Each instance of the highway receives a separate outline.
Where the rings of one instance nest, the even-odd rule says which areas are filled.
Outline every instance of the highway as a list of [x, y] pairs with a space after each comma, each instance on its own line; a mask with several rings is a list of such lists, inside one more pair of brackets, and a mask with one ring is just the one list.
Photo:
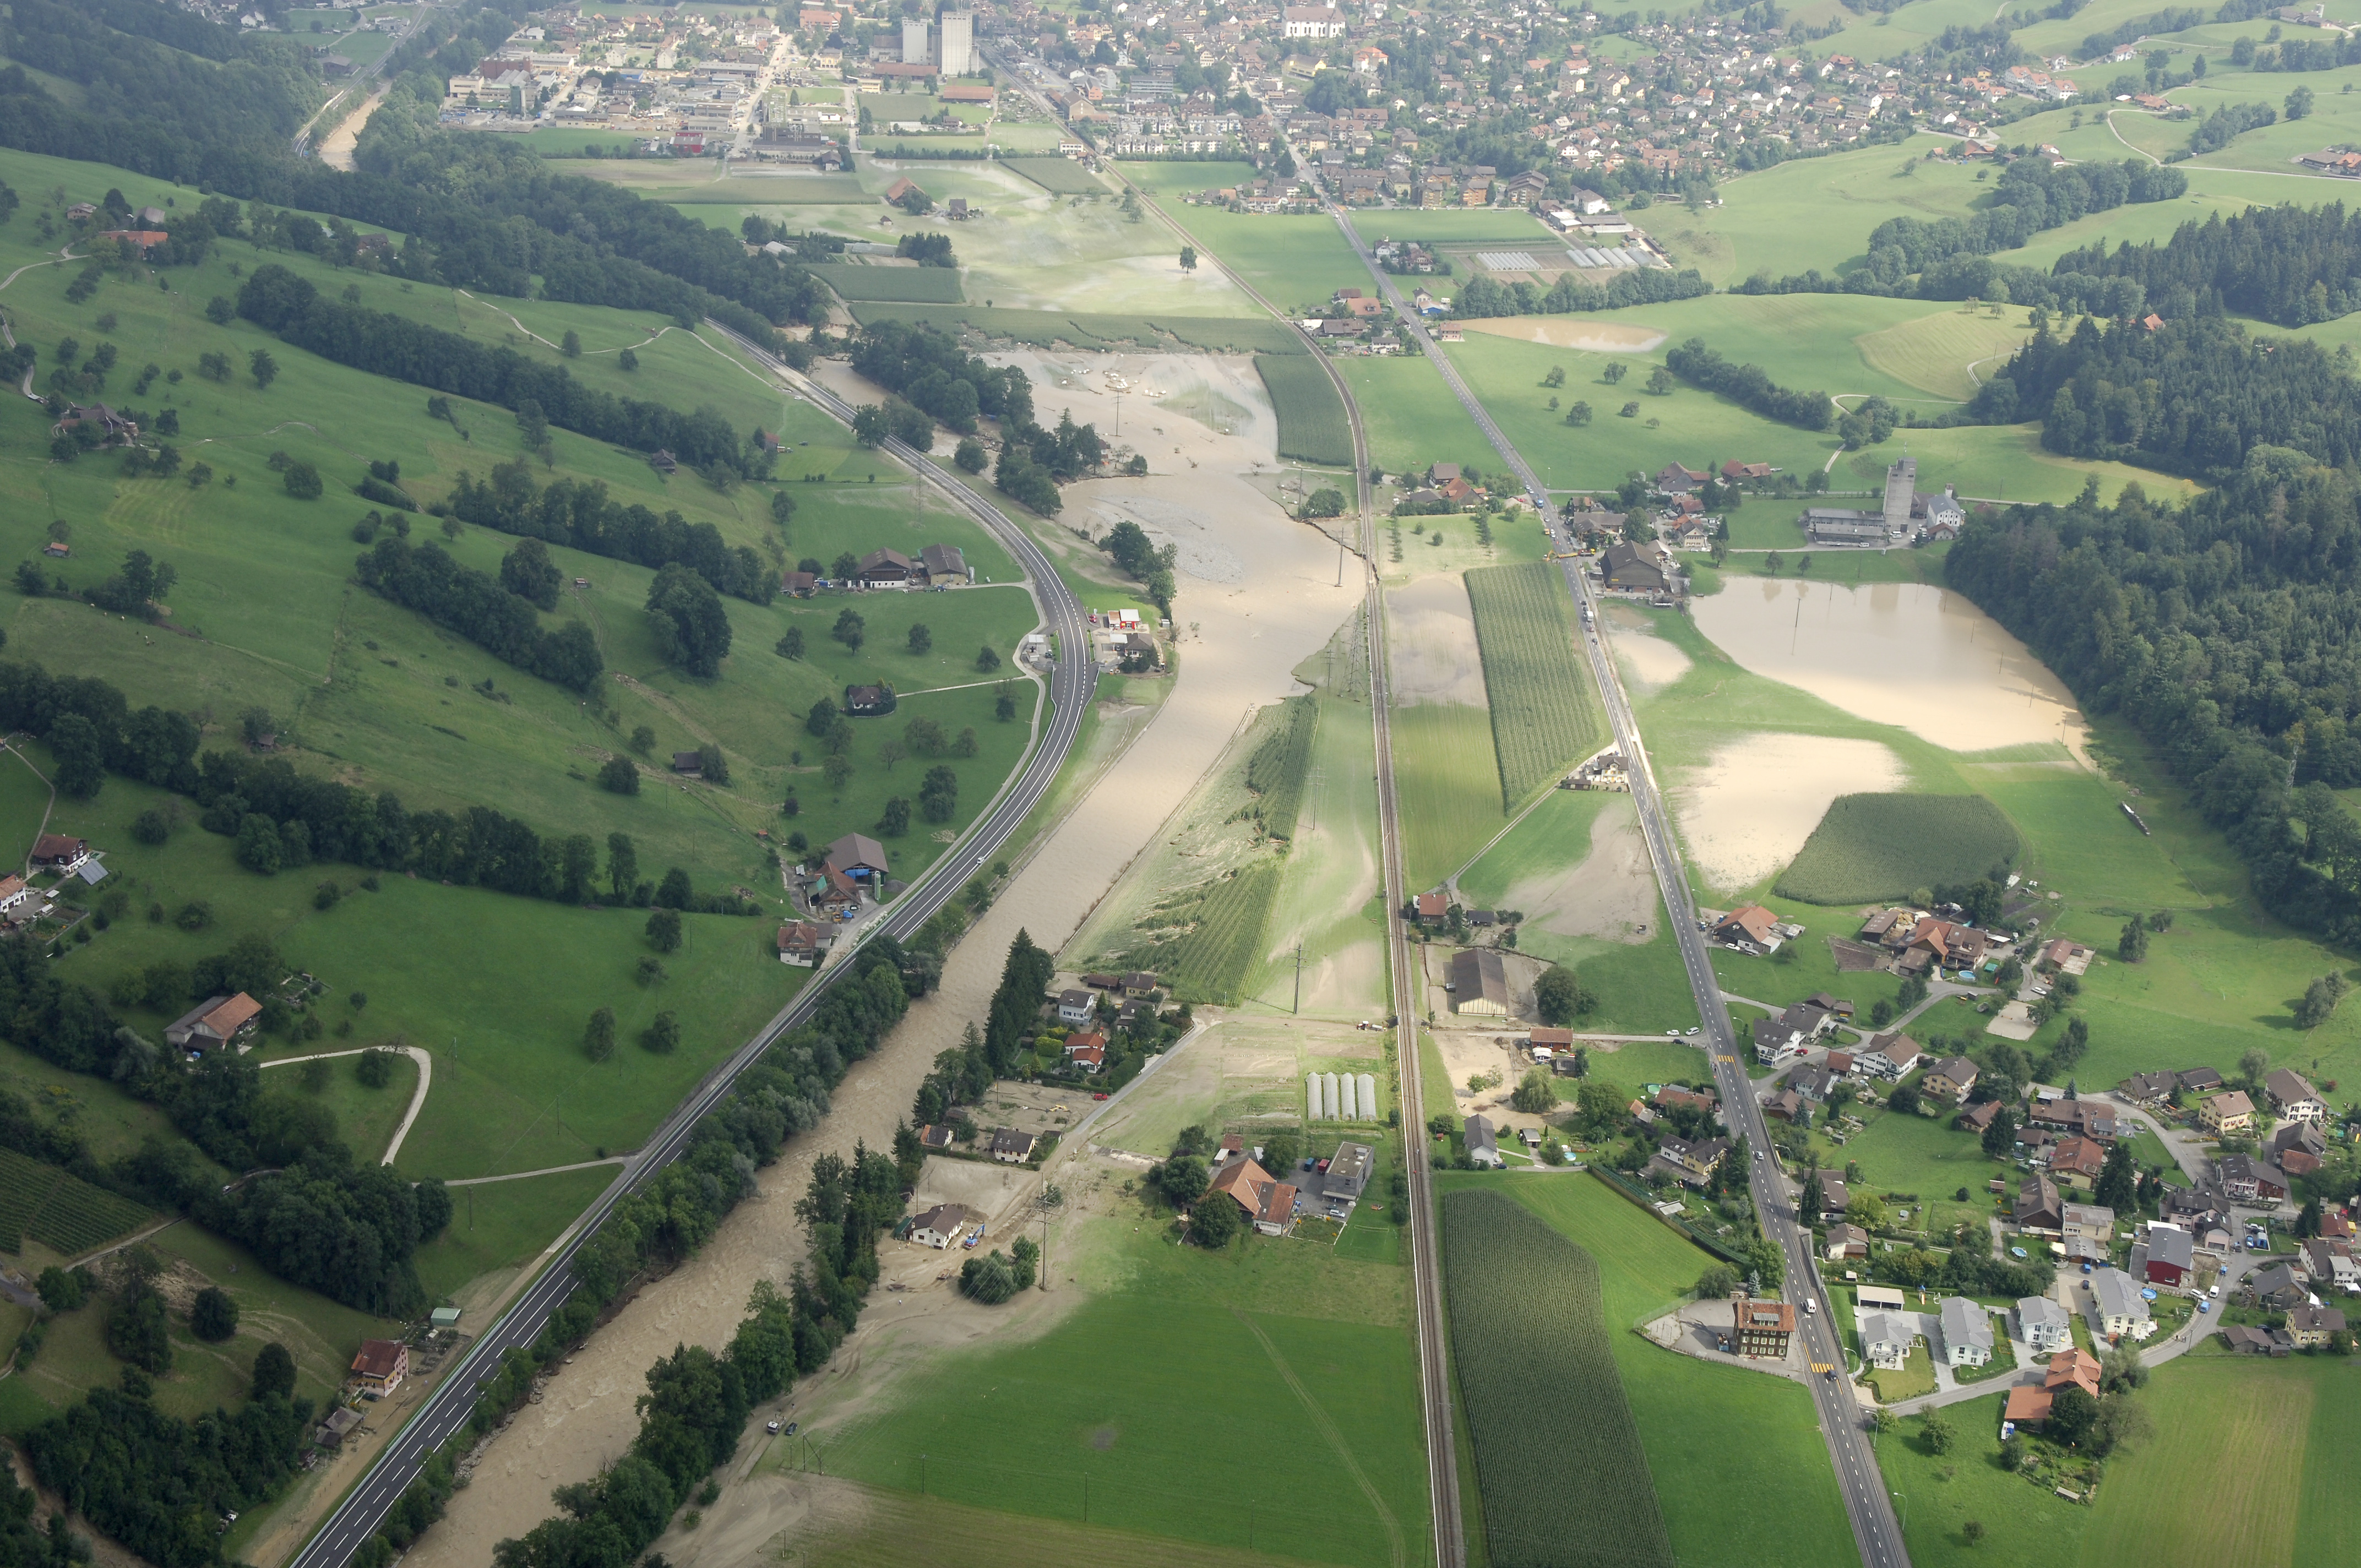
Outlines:
[[[1628, 771], [1640, 821], [1696, 1000], [1729, 1126], [1751, 1149], [1750, 1191], [1762, 1228], [1785, 1255], [1786, 1298], [1798, 1305], [1798, 1330], [1808, 1364], [1836, 1368], [1836, 1375], [1806, 1380], [1864, 1568], [1907, 1568], [1908, 1555], [1855, 1398], [1841, 1338], [1810, 1254], [1809, 1229], [1799, 1228], [1778, 1162], [1762, 1153], [1772, 1146], [1763, 1113], [1741, 1062], [1752, 1043], [1739, 1037], [1722, 999], [1705, 932], [1699, 932], [1689, 883], [1625, 691], [1595, 620], [1596, 596], [1577, 560], [1562, 563], [1568, 586], [1587, 613], [1584, 642]], [[1397, 312], [1467, 412], [1521, 481], [1554, 536], [1557, 520], [1547, 489], [1469, 389], [1345, 215], [1330, 202], [1329, 210], [1392, 309]], [[1404, 1083], [1414, 1080], [1414, 1058], [1405, 1055]], [[1398, 914], [1401, 894], [1389, 884], [1389, 897]], [[1391, 800], [1380, 796], [1390, 828]], [[1389, 835], [1389, 876], [1395, 874]]]
[[[616, 1205], [685, 1150], [699, 1120], [727, 1094], [735, 1079], [783, 1034], [805, 1022], [854, 956], [849, 952], [813, 979], [793, 1002], [698, 1084], [558, 1245], [558, 1256], [468, 1349], [292, 1561], [290, 1568], [337, 1568], [376, 1530], [430, 1453], [467, 1420], [480, 1386], [496, 1376], [504, 1350], [529, 1347], [572, 1291], [571, 1262]], [[1060, 654], [1050, 676], [1049, 719], [1026, 764], [952, 850], [862, 936], [881, 929], [906, 939], [953, 896], [1006, 839], [1049, 789], [1074, 740], [1097, 679], [1082, 609], [1041, 550], [1025, 532], [900, 442], [887, 444], [887, 450], [1001, 540], [1023, 565]], [[780, 378], [832, 416], [849, 423], [851, 407], [741, 338], [712, 324], [767, 364]]]

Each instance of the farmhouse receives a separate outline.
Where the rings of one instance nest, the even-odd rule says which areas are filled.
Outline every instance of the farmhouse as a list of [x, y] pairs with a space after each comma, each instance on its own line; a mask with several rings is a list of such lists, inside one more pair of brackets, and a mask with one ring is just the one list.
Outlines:
[[1790, 1302], [1741, 1298], [1734, 1304], [1734, 1330], [1738, 1354], [1748, 1358], [1785, 1359], [1795, 1329], [1795, 1309]]
[[912, 558], [890, 548], [879, 548], [862, 557], [859, 564], [858, 580], [867, 587], [897, 587], [906, 585], [915, 574]]
[[956, 581], [964, 582], [970, 580], [971, 574], [961, 550], [956, 546], [934, 543], [922, 548], [917, 569], [929, 586]]
[[400, 1341], [372, 1339], [364, 1341], [350, 1365], [353, 1379], [368, 1398], [380, 1398], [396, 1390], [406, 1377], [409, 1367], [408, 1346]]
[[89, 849], [85, 839], [42, 832], [38, 838], [28, 860], [33, 870], [52, 870], [61, 873], [71, 872], [79, 868], [89, 856]]
[[170, 1025], [164, 1030], [167, 1043], [176, 1048], [192, 1050], [215, 1049], [230, 1045], [252, 1033], [259, 1017], [260, 1004], [243, 992], [226, 997], [217, 994], [202, 1003]]
[[1670, 588], [1670, 578], [1663, 565], [1637, 546], [1628, 542], [1621, 542], [1609, 546], [1603, 558], [1601, 568], [1602, 581], [1609, 589], [1662, 594]]
[[1767, 952], [1777, 947], [1777, 930], [1780, 921], [1774, 913], [1760, 905], [1750, 905], [1730, 912], [1714, 924], [1711, 934], [1714, 940], [1749, 949]]
[[938, 1249], [945, 1249], [961, 1237], [966, 1228], [967, 1212], [961, 1205], [946, 1203], [937, 1205], [915, 1220], [908, 1238], [917, 1244]]
[[828, 945], [828, 936], [824, 927], [813, 922], [791, 921], [780, 926], [777, 935], [777, 949], [781, 962], [807, 968], [815, 967]]
[[887, 867], [886, 852], [879, 841], [862, 834], [846, 834], [831, 843], [826, 850], [825, 862], [828, 868], [852, 879], [881, 883], [885, 877]]
[[898, 705], [892, 686], [881, 685], [849, 685], [844, 689], [843, 705], [847, 713], [853, 717], [873, 717], [891, 714]]
[[1499, 952], [1489, 948], [1459, 949], [1454, 956], [1451, 969], [1456, 1012], [1464, 1014], [1506, 1016], [1510, 1011], [1510, 998], [1505, 967]]

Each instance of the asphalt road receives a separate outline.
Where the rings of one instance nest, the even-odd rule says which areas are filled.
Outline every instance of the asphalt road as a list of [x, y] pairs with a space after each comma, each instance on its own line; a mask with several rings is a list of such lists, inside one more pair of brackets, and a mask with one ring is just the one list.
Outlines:
[[[1629, 771], [1638, 814], [1699, 1013], [1730, 1131], [1743, 1135], [1753, 1155], [1749, 1188], [1763, 1231], [1784, 1253], [1788, 1299], [1816, 1310], [1798, 1314], [1808, 1363], [1836, 1367], [1838, 1376], [1807, 1380], [1864, 1568], [1907, 1568], [1908, 1559], [1894, 1508], [1865, 1434], [1865, 1421], [1847, 1376], [1845, 1352], [1811, 1257], [1808, 1229], [1800, 1231], [1775, 1158], [1761, 1157], [1772, 1145], [1759, 1103], [1742, 1068], [1741, 1042], [1723, 1003], [1703, 932], [1697, 931], [1688, 881], [1625, 693], [1594, 621], [1586, 624], [1583, 639]], [[1555, 535], [1557, 521], [1546, 488], [1444, 356], [1357, 232], [1332, 202], [1330, 211], [1389, 303], [1400, 315], [1465, 409], [1514, 472]], [[1567, 560], [1562, 567], [1578, 604], [1594, 610], [1594, 597], [1576, 561]]]
[[[795, 1000], [694, 1089], [566, 1238], [558, 1256], [467, 1351], [294, 1559], [290, 1568], [337, 1568], [376, 1530], [432, 1451], [467, 1420], [481, 1386], [495, 1376], [506, 1349], [529, 1347], [572, 1291], [571, 1262], [617, 1204], [684, 1151], [699, 1119], [726, 1095], [738, 1074], [760, 1058], [779, 1036], [805, 1022], [851, 961], [849, 953], [807, 985]], [[1060, 654], [1050, 678], [1050, 712], [1043, 733], [1025, 766], [950, 853], [894, 903], [886, 917], [870, 927], [906, 939], [961, 889], [1049, 791], [1071, 748], [1097, 681], [1082, 608], [1031, 537], [900, 443], [888, 443], [888, 450], [997, 536], [1025, 565]], [[851, 406], [737, 338], [818, 407], [849, 423]]]

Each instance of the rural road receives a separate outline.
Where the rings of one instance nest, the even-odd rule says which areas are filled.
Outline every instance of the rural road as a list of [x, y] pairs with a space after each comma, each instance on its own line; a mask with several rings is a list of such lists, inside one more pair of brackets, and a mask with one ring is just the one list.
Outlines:
[[[1756, 1154], [1749, 1183], [1762, 1229], [1784, 1253], [1790, 1299], [1817, 1299], [1820, 1310], [1804, 1315], [1800, 1328], [1812, 1364], [1842, 1367], [1846, 1358], [1810, 1259], [1808, 1233], [1799, 1233], [1775, 1167], [1760, 1157], [1772, 1142], [1738, 1055], [1741, 1046], [1719, 990], [1703, 934], [1697, 931], [1689, 884], [1631, 709], [1606, 647], [1594, 625], [1586, 627], [1583, 639], [1631, 778], [1632, 795], [1706, 1035], [1715, 1077], [1732, 1127]], [[1813, 1377], [1808, 1386], [1864, 1568], [1907, 1568], [1908, 1559], [1891, 1498], [1866, 1438], [1852, 1388], [1843, 1378]], [[1464, 382], [1345, 214], [1331, 203], [1328, 209], [1379, 290], [1472, 419], [1519, 478], [1553, 534], [1556, 528], [1549, 491]], [[1562, 567], [1578, 604], [1592, 609], [1590, 592], [1575, 561]], [[1414, 1058], [1405, 1056], [1405, 1081], [1414, 1077]]]
[[[425, 1102], [431, 1084], [433, 1066], [431, 1056], [424, 1048], [412, 1046], [392, 1047], [416, 1062], [420, 1070], [419, 1080], [403, 1115], [391, 1135], [379, 1163], [388, 1167], [393, 1164], [401, 1147]], [[312, 1060], [361, 1056], [370, 1047], [284, 1058], [260, 1063], [259, 1068], [266, 1069]]]
[[[570, 1262], [620, 1201], [683, 1152], [701, 1118], [721, 1102], [741, 1072], [762, 1058], [774, 1040], [809, 1017], [849, 962], [821, 972], [779, 1014], [699, 1083], [647, 1141], [638, 1157], [551, 1250], [556, 1257], [449, 1371], [290, 1564], [288, 1568], [338, 1568], [379, 1526], [430, 1453], [469, 1418], [480, 1387], [496, 1376], [504, 1351], [529, 1347], [573, 1289]], [[885, 448], [1002, 541], [1023, 565], [1060, 654], [1049, 682], [1049, 722], [1030, 758], [964, 837], [928, 874], [897, 899], [878, 927], [905, 940], [961, 890], [970, 873], [1005, 842], [1049, 792], [1072, 744], [1097, 680], [1081, 607], [1030, 534], [965, 489], [948, 481], [919, 455], [896, 441]], [[816, 385], [800, 382], [775, 359], [740, 338], [736, 340], [831, 416], [849, 422], [850, 406]]]

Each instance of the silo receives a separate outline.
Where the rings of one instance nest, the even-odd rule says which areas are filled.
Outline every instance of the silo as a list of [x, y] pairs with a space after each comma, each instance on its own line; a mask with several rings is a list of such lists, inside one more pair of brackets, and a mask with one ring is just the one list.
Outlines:
[[1332, 1072], [1321, 1074], [1322, 1118], [1325, 1120], [1334, 1120], [1337, 1116], [1339, 1097], [1336, 1075]]
[[1320, 1092], [1318, 1074], [1307, 1073], [1306, 1078], [1307, 1102], [1307, 1120], [1318, 1120], [1320, 1113]]
[[1378, 1120], [1378, 1105], [1376, 1084], [1373, 1075], [1365, 1073], [1358, 1076], [1360, 1111], [1362, 1119], [1370, 1122]]
[[1339, 1080], [1340, 1096], [1339, 1116], [1341, 1120], [1350, 1122], [1358, 1120], [1357, 1102], [1357, 1087], [1354, 1076], [1348, 1073], [1341, 1075]]

